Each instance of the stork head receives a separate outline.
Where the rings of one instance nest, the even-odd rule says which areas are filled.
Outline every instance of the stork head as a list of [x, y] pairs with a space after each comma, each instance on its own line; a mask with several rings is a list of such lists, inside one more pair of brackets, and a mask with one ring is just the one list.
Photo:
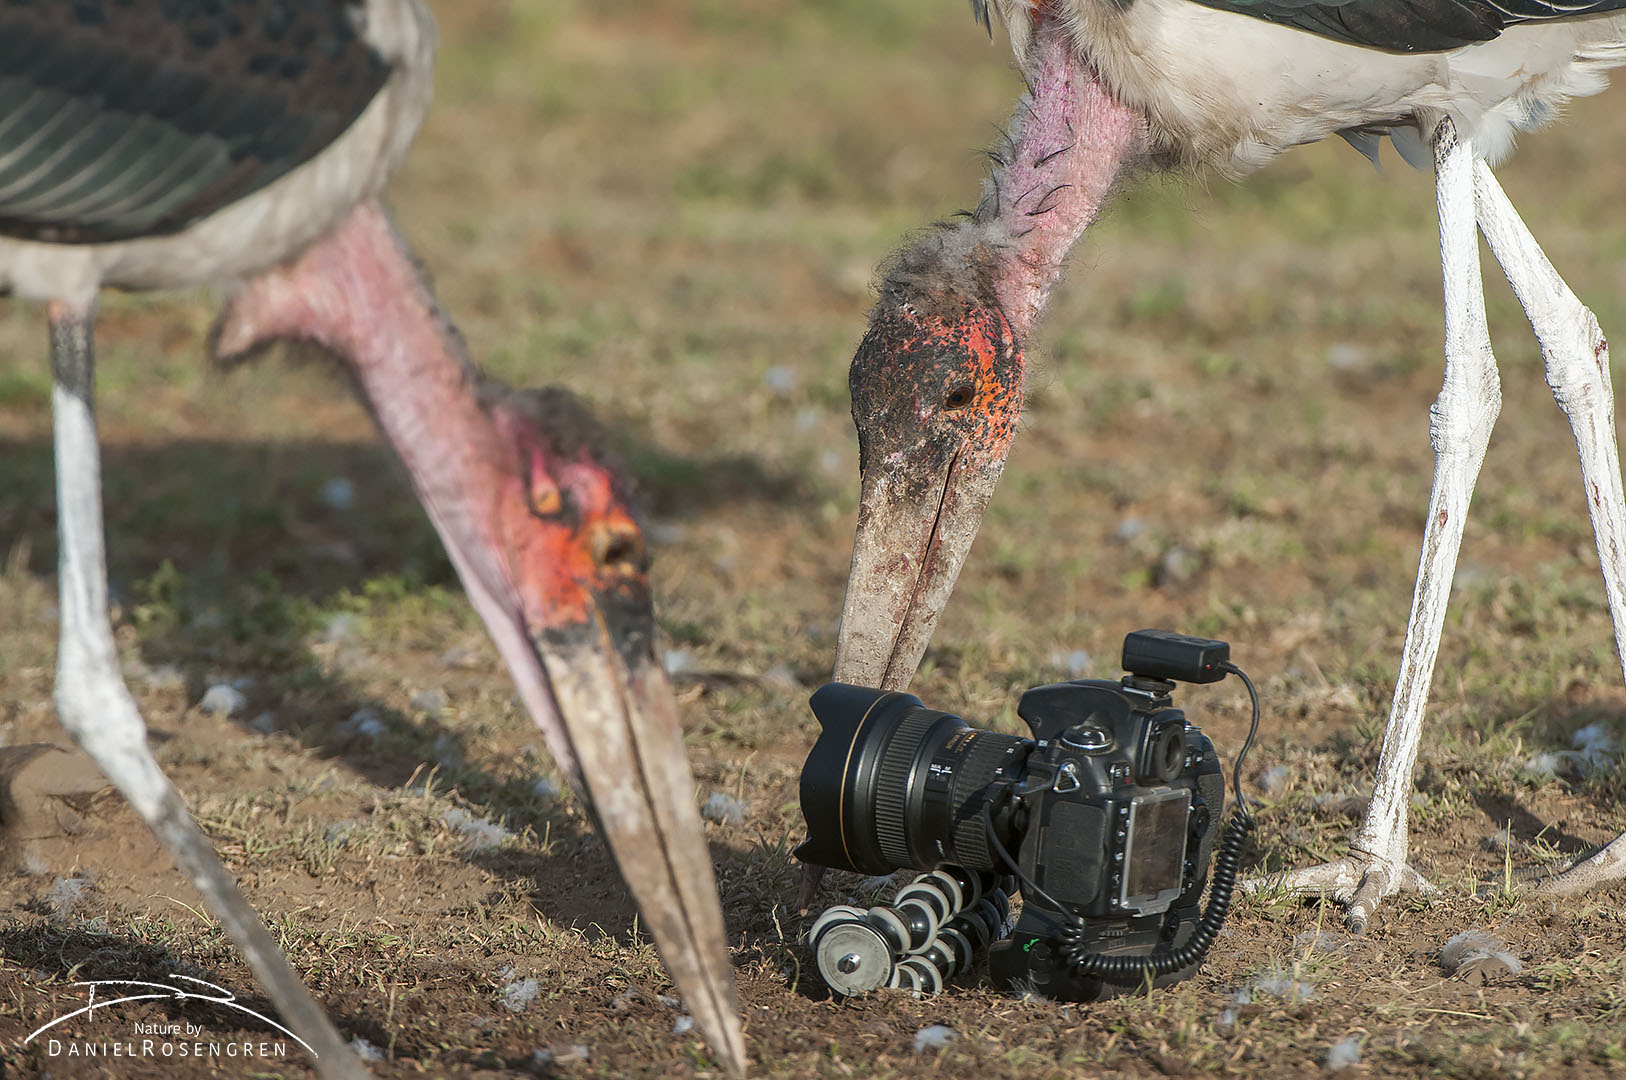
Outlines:
[[443, 538], [550, 748], [587, 800], [678, 989], [732, 1071], [742, 1066], [744, 1050], [710, 856], [696, 808], [674, 696], [657, 653], [647, 550], [631, 504], [630, 485], [597, 423], [570, 393], [556, 389], [514, 391], [487, 383], [478, 395], [495, 434], [485, 494], [489, 542], [464, 546], [464, 530], [442, 528]]
[[960, 571], [1008, 453], [1023, 405], [1023, 353], [1003, 312], [986, 290], [936, 287], [903, 276], [886, 287], [850, 368], [850, 391], [860, 447], [861, 497], [857, 530], [838, 643], [835, 679], [859, 685], [903, 689], [911, 680]]
[[561, 390], [513, 391], [486, 380], [469, 364], [459, 335], [439, 312], [405, 247], [378, 206], [366, 203], [293, 262], [251, 278], [234, 296], [214, 329], [215, 356], [230, 362], [278, 339], [310, 340], [330, 350], [348, 366], [381, 428], [406, 466], [456, 570], [553, 754], [591, 809], [677, 988], [731, 1075], [743, 1073], [747, 1058], [710, 855], [697, 809], [674, 697], [657, 653], [646, 550], [630, 499], [630, 486], [598, 425], [574, 397]]

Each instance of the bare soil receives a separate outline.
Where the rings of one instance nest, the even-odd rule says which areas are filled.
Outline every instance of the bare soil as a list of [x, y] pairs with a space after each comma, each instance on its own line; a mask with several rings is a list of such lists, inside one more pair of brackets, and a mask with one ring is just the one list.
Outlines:
[[[868, 303], [871, 269], [906, 231], [974, 199], [984, 144], [1018, 92], [1003, 42], [987, 43], [957, 4], [520, 4], [437, 4], [443, 35], [438, 107], [392, 197], [475, 354], [503, 379], [572, 385], [619, 430], [648, 507], [665, 631], [702, 801], [720, 791], [744, 802], [741, 825], [710, 824], [756, 1072], [765, 1076], [1301, 1076], [1322, 1072], [1333, 1045], [1356, 1039], [1355, 1076], [1606, 1077], [1626, 1070], [1626, 889], [1541, 901], [1509, 889], [1518, 871], [1580, 852], [1626, 828], [1616, 756], [1553, 776], [1529, 765], [1592, 723], [1621, 736], [1626, 699], [1570, 441], [1517, 306], [1499, 281], [1488, 297], [1507, 398], [1474, 505], [1439, 663], [1412, 813], [1414, 863], [1441, 891], [1391, 900], [1363, 937], [1348, 936], [1334, 904], [1242, 901], [1201, 975], [1175, 987], [1089, 1006], [1002, 996], [971, 977], [938, 996], [832, 1000], [810, 968], [795, 897], [796, 778], [814, 731], [804, 700], [829, 672], [858, 489], [844, 373]], [[99, 327], [110, 558], [121, 658], [162, 760], [254, 903], [343, 1031], [376, 1049], [378, 1076], [716, 1075], [581, 808], [567, 794], [398, 470], [338, 378], [293, 352], [229, 374], [201, 362], [212, 298], [109, 298]], [[915, 689], [928, 703], [1010, 731], [1021, 689], [1068, 674], [1113, 675], [1123, 632], [1153, 624], [1226, 638], [1265, 696], [1263, 739], [1246, 777], [1262, 809], [1250, 870], [1299, 866], [1344, 852], [1372, 775], [1401, 641], [1430, 475], [1426, 411], [1439, 382], [1439, 290], [1430, 181], [1391, 159], [1380, 174], [1340, 144], [1297, 151], [1240, 187], [1202, 179], [1143, 183], [1093, 232], [1046, 318], [1023, 434]], [[69, 1058], [25, 1037], [87, 1001], [79, 981], [193, 975], [270, 1014], [246, 969], [127, 806], [109, 793], [74, 801], [70, 834], [7, 841], [0, 879], [0, 1076], [115, 1077], [310, 1076], [300, 1047], [228, 1005], [141, 1001], [60, 1026], [78, 1042], [139, 1041], [136, 1025], [191, 1025], [221, 1056]], [[0, 319], [0, 743], [66, 743], [54, 719], [54, 519], [42, 313], [8, 301]], [[1625, 115], [1617, 92], [1576, 105], [1567, 125], [1528, 139], [1503, 182], [1605, 330], [1626, 325]], [[1478, 983], [1442, 971], [1440, 946], [1468, 928], [1497, 936], [1522, 967]], [[1245, 699], [1225, 685], [1181, 694], [1228, 760], [1246, 731]], [[245, 704], [228, 717], [198, 707], [210, 686], [237, 682]], [[856, 880], [832, 874], [814, 911], [853, 896]], [[940, 1023], [956, 1033], [946, 1048], [916, 1050], [917, 1032]], [[228, 1045], [280, 1043], [284, 1056], [225, 1056]], [[484, 847], [470, 818], [502, 826], [508, 838]]]

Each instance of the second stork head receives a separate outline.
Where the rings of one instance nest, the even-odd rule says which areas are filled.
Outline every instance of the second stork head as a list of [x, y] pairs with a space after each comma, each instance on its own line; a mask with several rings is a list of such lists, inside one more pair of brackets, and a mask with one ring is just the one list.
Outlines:
[[836, 658], [835, 679], [859, 685], [903, 690], [913, 677], [964, 562], [1008, 454], [1022, 410], [1024, 361], [1021, 346], [982, 272], [944, 272], [945, 243], [953, 234], [938, 234], [903, 255], [889, 273], [849, 372], [853, 414], [858, 431], [862, 482], [858, 524]]
[[364, 206], [296, 261], [255, 278], [235, 296], [215, 330], [216, 354], [231, 359], [274, 339], [314, 340], [345, 362], [385, 435], [400, 456], [470, 598], [490, 633], [560, 767], [584, 795], [680, 993], [730, 1072], [742, 1073], [746, 1059], [739, 1012], [710, 855], [696, 806], [675, 700], [658, 653], [647, 558], [624, 475], [598, 425], [574, 397], [560, 390], [514, 391], [487, 380], [467, 361], [458, 335], [440, 313], [401, 240], [379, 207]]

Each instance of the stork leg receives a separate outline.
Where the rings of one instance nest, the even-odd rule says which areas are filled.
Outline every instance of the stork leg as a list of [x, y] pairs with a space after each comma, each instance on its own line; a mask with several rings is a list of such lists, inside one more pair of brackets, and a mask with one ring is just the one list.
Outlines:
[[1250, 891], [1284, 890], [1294, 895], [1327, 895], [1348, 904], [1347, 920], [1352, 930], [1361, 931], [1382, 899], [1400, 890], [1428, 891], [1432, 888], [1408, 863], [1408, 803], [1428, 694], [1468, 506], [1500, 404], [1499, 380], [1485, 318], [1475, 218], [1474, 155], [1470, 142], [1457, 136], [1452, 121], [1444, 120], [1434, 135], [1445, 313], [1445, 375], [1441, 393], [1431, 409], [1430, 439], [1437, 456], [1418, 574], [1391, 711], [1382, 744], [1373, 796], [1348, 856], [1322, 865], [1246, 883]]
[[146, 727], [120, 675], [109, 616], [102, 517], [100, 455], [94, 416], [93, 303], [77, 306], [55, 301], [50, 308], [59, 542], [60, 636], [55, 701], [61, 724], [135, 808], [222, 923], [284, 1019], [316, 1058], [317, 1071], [326, 1080], [362, 1080], [369, 1074], [301, 982], [216, 855], [213, 846], [192, 819], [178, 791], [167, 780], [148, 747]]
[[[1579, 301], [1545, 256], [1488, 167], [1482, 160], [1476, 165], [1475, 180], [1479, 225], [1526, 313], [1540, 345], [1549, 386], [1571, 424], [1580, 457], [1581, 471], [1620, 657], [1626, 660], [1626, 497], [1623, 492], [1615, 429], [1608, 345], [1593, 313]], [[1626, 877], [1626, 836], [1625, 832], [1607, 846], [1536, 885], [1534, 891], [1555, 894], [1577, 892]]]

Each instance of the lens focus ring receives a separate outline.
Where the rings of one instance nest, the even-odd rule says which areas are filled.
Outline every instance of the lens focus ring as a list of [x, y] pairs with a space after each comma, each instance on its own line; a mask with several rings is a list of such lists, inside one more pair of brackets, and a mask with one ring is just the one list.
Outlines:
[[957, 768], [951, 798], [955, 813], [952, 836], [954, 853], [960, 865], [980, 869], [1002, 869], [1003, 865], [991, 849], [982, 815], [983, 804], [991, 797], [987, 787], [1002, 765], [1009, 749], [1027, 740], [991, 731], [976, 731]]
[[884, 751], [876, 774], [875, 833], [882, 854], [896, 866], [914, 865], [908, 848], [906, 825], [908, 789], [914, 761], [928, 730], [946, 714], [927, 709], [914, 709], [896, 726]]

